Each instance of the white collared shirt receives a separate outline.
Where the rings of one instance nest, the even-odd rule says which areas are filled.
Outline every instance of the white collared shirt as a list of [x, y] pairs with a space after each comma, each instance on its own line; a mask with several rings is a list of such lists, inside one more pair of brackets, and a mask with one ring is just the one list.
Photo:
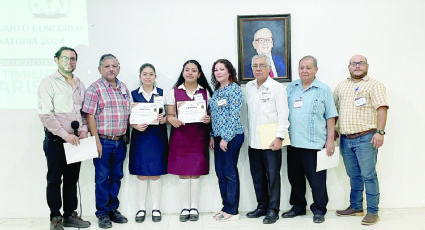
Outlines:
[[260, 136], [259, 138], [258, 126], [267, 124], [278, 123], [276, 137], [283, 138], [288, 131], [289, 123], [288, 119], [289, 111], [287, 101], [287, 96], [285, 88], [282, 84], [268, 77], [264, 83], [257, 89], [257, 79], [251, 81], [246, 84], [245, 96], [248, 109], [249, 139], [249, 147], [257, 149], [261, 149]]
[[151, 99], [153, 95], [158, 95], [157, 89], [155, 86], [154, 89], [149, 93], [148, 94], [145, 90], [144, 92], [143, 86], [140, 86], [138, 93], [143, 95], [144, 98], [149, 102]]
[[[198, 84], [196, 89], [192, 92], [188, 91], [185, 87], [183, 83], [176, 88], [185, 90], [185, 91], [189, 98], [193, 99], [195, 94], [201, 89], [205, 89], [200, 85]], [[166, 105], [175, 105], [175, 99], [174, 92], [174, 88], [173, 88], [167, 93], [166, 98]], [[208, 92], [207, 93], [207, 98], [209, 101], [210, 97], [210, 96]]]

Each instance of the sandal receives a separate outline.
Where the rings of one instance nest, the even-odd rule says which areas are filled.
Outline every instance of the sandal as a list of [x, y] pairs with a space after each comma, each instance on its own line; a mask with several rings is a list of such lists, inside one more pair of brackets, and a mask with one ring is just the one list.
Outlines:
[[[197, 209], [196, 208], [192, 208], [190, 209], [189, 220], [192, 221], [198, 221], [199, 219], [199, 213]], [[192, 211], [196, 211], [196, 214], [192, 214]]]
[[[179, 218], [180, 222], [184, 222], [188, 221], [190, 217], [189, 218], [190, 214], [189, 216], [190, 210], [188, 209], [183, 209], [180, 214]], [[189, 213], [187, 214], [183, 214], [183, 212], [184, 212], [186, 211]]]
[[[160, 222], [162, 218], [162, 214], [161, 214], [160, 210], [152, 210], [152, 221], [155, 222]], [[154, 215], [154, 212], [159, 213], [159, 217], [158, 215]]]
[[[146, 211], [144, 210], [140, 210], [136, 213], [135, 220], [137, 223], [143, 223], [145, 219], [146, 213]], [[143, 215], [138, 215], [142, 213], [143, 213]]]

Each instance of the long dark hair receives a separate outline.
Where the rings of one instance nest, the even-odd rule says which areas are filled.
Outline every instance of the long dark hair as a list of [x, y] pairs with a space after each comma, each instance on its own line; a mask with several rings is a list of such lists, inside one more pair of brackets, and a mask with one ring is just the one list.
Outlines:
[[229, 73], [229, 79], [230, 83], [236, 82], [239, 86], [240, 84], [237, 78], [237, 74], [235, 69], [230, 61], [226, 59], [218, 59], [217, 62], [216, 60], [212, 66], [211, 82], [212, 86], [213, 84], [214, 90], [216, 90], [220, 87], [220, 83], [217, 80], [214, 74], [214, 70], [217, 63], [221, 63], [224, 64]]
[[187, 60], [183, 65], [183, 67], [179, 77], [174, 86], [177, 87], [185, 82], [185, 80], [183, 76], [184, 68], [185, 68], [187, 64], [191, 63], [196, 65], [199, 72], [200, 72], [200, 76], [197, 80], [197, 83], [205, 89], [207, 90], [211, 97], [213, 93], [213, 92], [202, 70], [202, 68], [200, 64], [195, 60]]

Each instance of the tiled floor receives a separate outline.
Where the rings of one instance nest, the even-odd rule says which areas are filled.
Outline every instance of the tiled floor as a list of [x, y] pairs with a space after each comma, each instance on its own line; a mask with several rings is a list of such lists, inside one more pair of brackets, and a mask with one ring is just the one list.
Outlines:
[[[339, 217], [335, 215], [334, 211], [329, 211], [326, 217], [325, 223], [315, 225], [312, 221], [312, 214], [308, 212], [306, 216], [302, 216], [291, 219], [279, 219], [275, 224], [269, 225], [262, 224], [262, 218], [256, 219], [249, 219], [245, 217], [245, 212], [241, 213], [240, 220], [232, 222], [217, 222], [212, 217], [213, 213], [201, 213], [200, 220], [196, 222], [190, 222], [182, 223], [178, 221], [178, 214], [163, 214], [163, 220], [158, 223], [153, 223], [148, 214], [147, 219], [143, 224], [135, 223], [133, 217], [129, 216], [129, 223], [125, 224], [113, 224], [113, 230], [131, 230], [135, 229], [162, 230], [213, 230], [217, 229], [230, 230], [257, 230], [292, 229], [337, 230], [380, 229], [390, 230], [393, 229], [408, 230], [425, 229], [425, 208], [408, 208], [404, 209], [385, 209], [380, 211], [380, 222], [372, 226], [364, 226], [360, 224], [362, 217]], [[5, 230], [24, 230], [29, 229], [34, 230], [49, 229], [49, 223], [48, 218], [36, 218], [10, 219], [0, 218], [0, 229]], [[84, 218], [91, 221], [92, 225], [89, 229], [99, 229], [97, 225], [97, 219], [94, 217]], [[74, 228], [64, 228], [68, 230]]]

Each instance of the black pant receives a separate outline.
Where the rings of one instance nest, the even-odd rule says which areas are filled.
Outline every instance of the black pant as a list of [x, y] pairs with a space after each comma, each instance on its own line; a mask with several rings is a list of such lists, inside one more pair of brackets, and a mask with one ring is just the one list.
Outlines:
[[311, 211], [315, 214], [325, 215], [327, 210], [326, 206], [328, 202], [328, 197], [326, 183], [326, 170], [316, 172], [317, 158], [317, 154], [318, 150], [298, 148], [290, 146], [288, 146], [287, 151], [288, 177], [291, 187], [290, 204], [294, 206], [292, 209], [296, 212], [300, 212], [305, 211], [307, 203], [305, 196], [306, 192], [306, 177], [312, 190], [313, 199], [314, 203], [310, 207]]
[[60, 210], [62, 206], [61, 192], [62, 176], [63, 178], [63, 185], [62, 192], [63, 196], [64, 216], [65, 218], [71, 215], [76, 210], [78, 205], [77, 192], [77, 188], [76, 184], [79, 178], [79, 175], [81, 162], [79, 162], [67, 165], [65, 155], [63, 144], [65, 141], [58, 136], [54, 135], [50, 132], [46, 131], [43, 146], [47, 162], [47, 166], [48, 170], [47, 175], [47, 187], [46, 192], [47, 202], [50, 209], [50, 219], [57, 216], [61, 216]]
[[270, 149], [264, 150], [260, 149], [256, 149], [249, 147], [248, 151], [249, 157], [251, 174], [253, 181], [255, 191], [258, 204], [257, 208], [264, 209], [273, 209], [279, 211], [280, 203], [281, 184], [280, 175], [280, 171], [282, 158], [282, 154], [281, 149], [274, 151]]

